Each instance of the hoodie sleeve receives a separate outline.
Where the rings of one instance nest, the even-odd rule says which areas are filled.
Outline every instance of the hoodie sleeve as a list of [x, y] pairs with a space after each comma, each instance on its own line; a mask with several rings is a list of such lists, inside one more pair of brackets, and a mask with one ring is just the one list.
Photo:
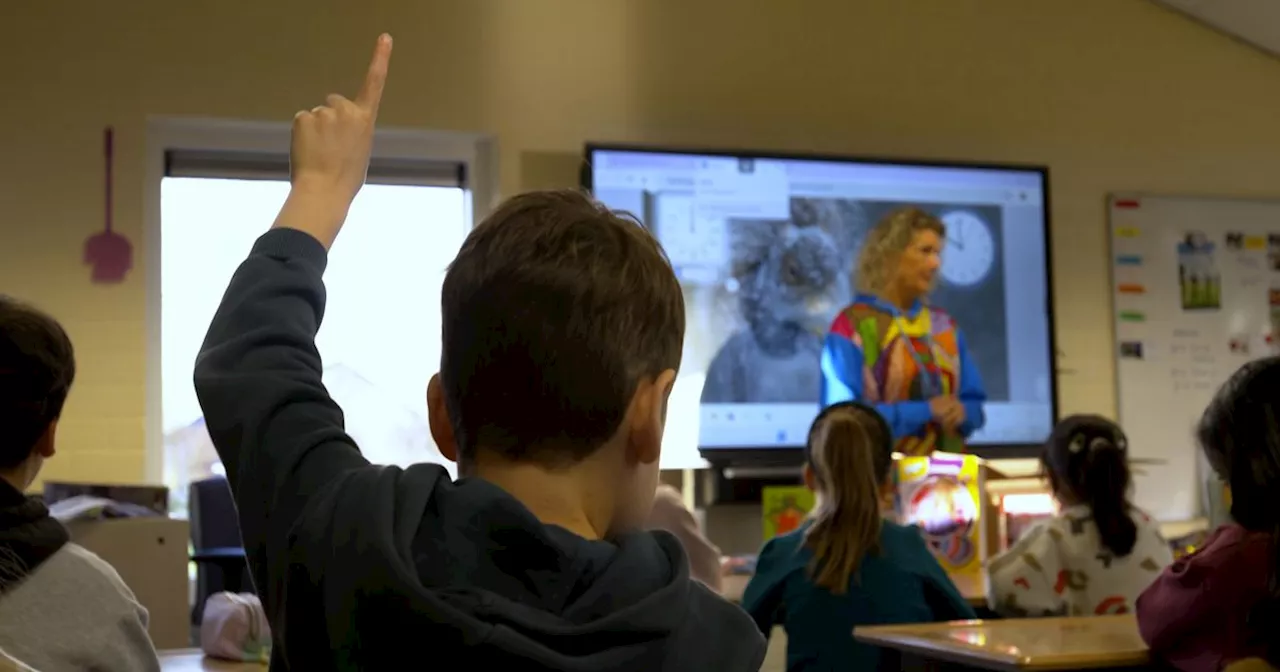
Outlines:
[[94, 668], [102, 672], [145, 672], [161, 670], [157, 652], [148, 633], [148, 613], [141, 605], [135, 604], [133, 609], [124, 614], [117, 623], [117, 630], [106, 641], [110, 643], [100, 651], [101, 658], [97, 663], [102, 667]]
[[268, 564], [282, 571], [288, 532], [310, 499], [336, 476], [368, 464], [345, 431], [343, 413], [322, 384], [322, 361], [314, 341], [322, 319], [326, 297], [322, 277], [328, 257], [321, 243], [299, 230], [275, 229], [261, 236], [234, 275], [213, 319], [195, 366], [194, 384], [212, 441], [224, 466], [237, 505], [243, 541], [268, 613], [274, 612], [272, 589], [281, 581], [268, 575]]
[[1054, 520], [1029, 530], [1015, 545], [988, 563], [988, 601], [990, 608], [1005, 617], [1037, 617], [1051, 615], [1065, 615], [1068, 609], [1061, 596], [1058, 578], [1063, 570], [1050, 528]]
[[1156, 580], [1143, 591], [1136, 601], [1136, 615], [1140, 634], [1152, 652], [1159, 657], [1176, 650], [1187, 636], [1222, 618], [1223, 612], [1232, 608], [1239, 598], [1238, 592], [1221, 585], [1214, 587], [1216, 574], [1225, 570], [1221, 566], [1224, 556], [1229, 555], [1238, 544], [1233, 541], [1224, 542], [1224, 526], [1215, 531], [1199, 552], [1181, 559], [1166, 567]]
[[966, 438], [985, 425], [985, 416], [984, 407], [987, 397], [981, 375], [962, 332], [957, 330], [957, 345], [960, 369], [960, 386], [957, 395], [965, 410], [965, 419], [958, 428], [959, 433]]
[[[80, 576], [79, 591], [64, 594], [74, 600], [80, 623], [77, 634], [78, 652], [83, 661], [93, 661], [88, 668], [100, 672], [151, 672], [160, 670], [158, 655], [148, 631], [149, 614], [111, 564], [77, 544], [67, 544], [60, 553], [68, 553], [68, 557], [77, 557], [82, 564], [73, 567]], [[101, 581], [87, 581], [86, 576], [93, 572], [101, 574]], [[51, 608], [69, 606], [53, 604]]]
[[788, 541], [788, 537], [781, 537], [769, 541], [762, 549], [757, 559], [756, 570], [745, 589], [742, 600], [742, 607], [752, 618], [766, 639], [770, 636], [774, 625], [782, 620], [782, 600], [785, 580], [791, 570], [791, 558], [795, 555], [795, 550]]
[[[864, 350], [849, 318], [844, 312], [837, 316], [825, 338], [821, 358], [821, 404], [823, 408], [845, 401], [864, 401], [864, 383], [865, 367]], [[928, 401], [905, 401], [894, 403], [875, 403], [875, 407], [890, 425], [895, 438], [916, 435], [933, 418]]]

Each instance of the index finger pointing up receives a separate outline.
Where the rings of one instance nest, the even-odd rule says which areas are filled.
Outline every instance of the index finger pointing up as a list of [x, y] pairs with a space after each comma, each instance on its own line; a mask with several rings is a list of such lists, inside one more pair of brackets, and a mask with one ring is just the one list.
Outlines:
[[392, 39], [390, 35], [384, 33], [378, 39], [372, 59], [363, 85], [355, 101], [359, 106], [376, 114], [379, 106], [388, 73], [389, 61], [392, 49]]

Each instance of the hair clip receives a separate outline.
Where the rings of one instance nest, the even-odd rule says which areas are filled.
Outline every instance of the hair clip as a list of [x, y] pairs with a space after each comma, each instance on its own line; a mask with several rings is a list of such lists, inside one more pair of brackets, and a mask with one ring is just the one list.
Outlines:
[[1089, 443], [1089, 452], [1096, 452], [1102, 450], [1116, 450], [1124, 455], [1127, 451], [1126, 441], [1122, 438], [1110, 438], [1101, 436], [1095, 438]]
[[1086, 446], [1086, 440], [1084, 434], [1076, 434], [1071, 440], [1068, 445], [1068, 451], [1074, 454], [1082, 452]]

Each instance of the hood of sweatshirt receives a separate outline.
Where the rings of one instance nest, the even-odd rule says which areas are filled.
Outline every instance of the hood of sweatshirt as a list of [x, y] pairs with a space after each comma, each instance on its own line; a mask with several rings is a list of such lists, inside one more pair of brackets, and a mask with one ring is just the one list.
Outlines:
[[27, 496], [5, 481], [0, 480], [0, 594], [23, 580], [45, 561], [63, 547], [69, 540], [68, 532], [61, 523], [51, 517], [47, 508], [39, 499]]
[[[751, 618], [689, 577], [688, 561], [677, 539], [666, 532], [628, 534], [608, 541], [587, 540], [561, 528], [542, 524], [518, 501], [495, 485], [475, 478], [452, 482], [441, 466], [418, 465], [405, 470], [391, 467], [356, 470], [331, 485], [290, 534], [281, 643], [293, 669], [393, 668], [400, 661], [457, 657], [457, 665], [504, 664], [508, 669], [577, 671], [684, 670], [757, 670], [764, 653], [764, 641]], [[299, 665], [322, 636], [329, 641], [325, 659]]]

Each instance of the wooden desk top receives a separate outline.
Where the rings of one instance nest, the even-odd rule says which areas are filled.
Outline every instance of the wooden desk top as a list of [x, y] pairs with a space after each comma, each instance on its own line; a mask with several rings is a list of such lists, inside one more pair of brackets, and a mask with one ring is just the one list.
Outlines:
[[189, 649], [163, 650], [159, 652], [160, 665], [163, 672], [205, 672], [209, 671], [230, 672], [265, 672], [269, 667], [265, 664], [246, 662], [236, 662], [224, 661], [205, 657], [200, 649], [193, 648]]
[[1136, 621], [1132, 615], [1114, 616], [1019, 619], [888, 626], [860, 627], [855, 629], [854, 636], [859, 641], [909, 653], [931, 659], [995, 670], [1077, 670], [1143, 666], [1149, 662], [1148, 650], [1138, 633]]

